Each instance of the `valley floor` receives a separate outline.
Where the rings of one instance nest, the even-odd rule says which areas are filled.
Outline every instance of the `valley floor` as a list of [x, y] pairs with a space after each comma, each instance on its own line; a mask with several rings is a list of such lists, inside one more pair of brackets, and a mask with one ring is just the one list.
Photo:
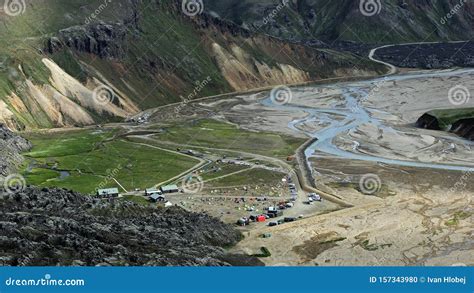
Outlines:
[[[144, 124], [112, 124], [100, 129], [90, 129], [58, 135], [49, 133], [52, 138], [41, 146], [39, 136], [24, 171], [29, 181], [42, 186], [57, 185], [74, 188], [59, 171], [67, 171], [74, 181], [87, 174], [98, 178], [84, 183], [89, 190], [96, 188], [98, 179], [111, 178], [109, 185], [122, 184], [124, 198], [148, 204], [141, 191], [136, 190], [173, 183], [183, 187], [183, 193], [166, 196], [173, 203], [193, 211], [204, 212], [231, 223], [244, 216], [262, 213], [265, 207], [290, 199], [288, 185], [283, 179], [291, 176], [298, 187], [298, 197], [293, 208], [285, 210], [285, 217], [301, 218], [295, 222], [269, 227], [262, 223], [253, 223], [242, 229], [246, 238], [231, 251], [257, 255], [264, 246], [272, 254], [261, 259], [268, 265], [452, 265], [459, 264], [474, 265], [474, 219], [472, 201], [474, 194], [472, 187], [474, 167], [472, 143], [448, 133], [416, 129], [413, 125], [417, 118], [428, 110], [453, 107], [448, 98], [448, 90], [460, 83], [472, 89], [474, 70], [414, 72], [367, 81], [296, 87], [290, 89], [289, 100], [276, 104], [267, 91], [240, 95], [227, 99], [201, 100], [176, 109], [176, 105], [156, 109]], [[321, 203], [306, 206], [307, 194], [295, 171], [299, 168], [295, 154], [298, 147], [310, 139], [314, 139], [305, 152], [317, 189], [326, 195]], [[367, 192], [360, 183], [368, 176], [373, 179], [366, 188], [373, 189]], [[188, 186], [186, 181], [196, 177], [200, 179]], [[34, 144], [37, 134], [29, 134]], [[349, 203], [352, 207], [342, 207], [341, 202]], [[112, 173], [117, 164], [123, 167]], [[270, 232], [271, 237], [261, 238]]]

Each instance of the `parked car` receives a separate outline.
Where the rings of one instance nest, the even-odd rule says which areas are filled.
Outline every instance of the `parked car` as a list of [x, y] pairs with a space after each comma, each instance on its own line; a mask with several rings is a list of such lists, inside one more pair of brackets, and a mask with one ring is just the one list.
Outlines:
[[249, 224], [250, 222], [248, 218], [244, 217], [240, 219], [237, 222], [237, 224], [241, 226], [245, 226]]
[[270, 222], [269, 221], [268, 226], [272, 227], [273, 226], [277, 226], [278, 224], [278, 222]]
[[322, 201], [321, 196], [315, 193], [310, 193], [308, 196], [308, 198], [312, 201]]

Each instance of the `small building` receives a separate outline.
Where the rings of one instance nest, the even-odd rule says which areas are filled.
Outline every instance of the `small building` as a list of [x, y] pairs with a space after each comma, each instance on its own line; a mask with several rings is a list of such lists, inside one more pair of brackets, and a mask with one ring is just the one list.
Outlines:
[[104, 197], [118, 197], [119, 195], [119, 193], [118, 188], [108, 188], [106, 189], [98, 189], [97, 192], [97, 196]]
[[153, 193], [155, 194], [150, 195], [150, 201], [153, 202], [164, 202], [165, 200], [165, 196], [161, 194]]
[[149, 188], [145, 190], [145, 196], [151, 196], [156, 194], [157, 195], [161, 195], [162, 193], [161, 191], [156, 188]]
[[160, 189], [163, 194], [168, 193], [175, 193], [179, 192], [179, 189], [177, 185], [168, 185], [160, 187]]

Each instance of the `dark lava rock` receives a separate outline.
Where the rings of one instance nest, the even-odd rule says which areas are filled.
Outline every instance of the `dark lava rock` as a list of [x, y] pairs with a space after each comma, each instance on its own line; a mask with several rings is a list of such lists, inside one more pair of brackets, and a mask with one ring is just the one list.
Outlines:
[[453, 43], [416, 44], [408, 45], [400, 45], [378, 49], [375, 57], [386, 62], [396, 65], [397, 67], [408, 68], [439, 69], [446, 69], [454, 67], [474, 67], [474, 42], [470, 41], [469, 42]]
[[51, 54], [60, 50], [65, 47], [73, 49], [79, 52], [87, 53], [96, 55], [104, 59], [121, 59], [125, 54], [127, 29], [125, 25], [120, 23], [116, 23], [110, 24], [101, 22], [85, 25], [73, 26], [59, 31], [58, 36], [53, 37], [48, 40], [46, 46], [46, 51]]
[[468, 118], [466, 119], [462, 119], [455, 122], [451, 127], [450, 131], [469, 140], [474, 141], [474, 118]]
[[[474, 141], [474, 118], [468, 118], [464, 119], [460, 119], [453, 123], [449, 129], [449, 131], [469, 140]], [[418, 119], [416, 123], [416, 127], [421, 128], [435, 130], [441, 130], [438, 119], [435, 117], [427, 113], [426, 113]]]
[[[224, 248], [234, 245], [241, 239], [242, 234], [231, 226], [205, 214], [192, 213], [177, 207], [168, 208], [146, 207], [120, 199], [106, 200], [80, 194], [69, 190], [27, 187], [15, 193], [8, 193], [2, 189], [3, 184], [0, 188], [0, 266], [64, 266], [81, 265], [94, 266], [98, 265], [143, 266], [216, 266], [239, 265], [263, 265], [257, 258], [244, 255], [228, 254]], [[16, 135], [6, 128], [0, 125], [0, 179], [11, 174], [22, 160], [21, 152], [31, 148], [31, 144], [26, 140]]]
[[438, 119], [435, 117], [427, 113], [426, 113], [420, 117], [417, 121], [416, 123], [416, 127], [421, 128], [433, 130], [441, 130]]
[[9, 175], [23, 160], [20, 154], [21, 152], [29, 150], [31, 146], [30, 142], [16, 135], [7, 128], [0, 124], [0, 177]]
[[110, 201], [87, 196], [63, 189], [39, 189], [30, 187], [18, 193], [0, 195], [0, 266], [64, 266], [79, 265], [95, 266], [99, 265], [142, 266], [214, 266], [241, 265], [262, 265], [261, 261], [249, 256], [228, 254], [224, 248], [234, 245], [241, 239], [242, 235], [232, 227], [204, 214], [191, 213], [177, 207], [166, 208], [146, 207], [117, 199]]

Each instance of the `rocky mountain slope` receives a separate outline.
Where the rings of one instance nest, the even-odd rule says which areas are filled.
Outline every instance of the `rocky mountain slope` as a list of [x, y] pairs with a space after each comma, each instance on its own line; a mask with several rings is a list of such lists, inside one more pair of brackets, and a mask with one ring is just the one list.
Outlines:
[[416, 41], [462, 40], [468, 40], [474, 38], [474, 2], [462, 0], [391, 0], [375, 1], [363, 0], [359, 1], [349, 0], [328, 1], [322, 0], [232, 0], [225, 1], [214, 0], [204, 0], [205, 9], [233, 22], [253, 30], [262, 32], [285, 39], [291, 39], [306, 42], [314, 42], [320, 40], [330, 43], [336, 41], [354, 41], [360, 43], [402, 43]]
[[196, 266], [257, 265], [261, 264], [257, 259], [248, 256], [227, 254], [224, 248], [236, 244], [241, 238], [240, 233], [232, 227], [206, 215], [187, 212], [180, 208], [146, 208], [133, 203], [118, 200], [109, 202], [61, 189], [43, 189], [27, 188], [23, 191], [13, 194], [5, 194], [0, 197], [0, 265], [27, 266], [85, 265], [89, 266], [104, 265], [165, 266], [165, 265]]
[[0, 121], [12, 129], [23, 129], [87, 125], [107, 121], [122, 120], [144, 109], [204, 96], [273, 85], [305, 82], [328, 77], [377, 74], [385, 72], [384, 68], [365, 59], [351, 54], [293, 44], [251, 31], [229, 22], [204, 13], [192, 17], [179, 0], [128, 0], [124, 1], [80, 0], [62, 1], [58, 0], [26, 1], [19, 14], [0, 13], [0, 36], [3, 40], [0, 46]]
[[9, 175], [14, 174], [16, 165], [22, 160], [19, 152], [30, 147], [29, 142], [17, 136], [1, 126], [0, 131], [0, 183], [0, 266], [23, 266], [116, 265], [155, 266], [172, 265], [189, 266], [262, 265], [256, 258], [244, 255], [232, 255], [227, 253], [224, 248], [236, 244], [243, 236], [232, 227], [204, 214], [191, 213], [177, 207], [168, 208], [146, 207], [120, 199], [106, 200], [80, 194], [64, 189], [41, 189], [23, 186], [12, 187], [8, 182]]

